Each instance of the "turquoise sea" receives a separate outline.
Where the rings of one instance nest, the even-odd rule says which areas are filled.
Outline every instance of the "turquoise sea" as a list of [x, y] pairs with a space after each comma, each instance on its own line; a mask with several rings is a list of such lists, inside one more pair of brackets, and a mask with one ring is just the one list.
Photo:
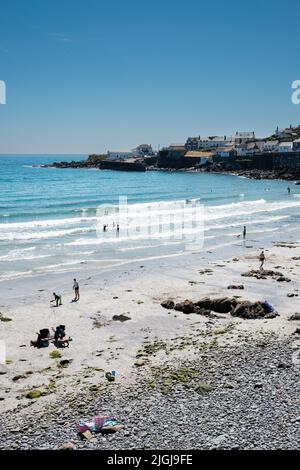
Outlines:
[[[224, 252], [239, 242], [244, 224], [247, 228], [247, 243], [257, 242], [257, 246], [267, 242], [295, 239], [299, 233], [300, 219], [300, 187], [286, 181], [250, 180], [230, 175], [199, 173], [149, 171], [145, 173], [107, 171], [80, 169], [64, 169], [42, 168], [37, 165], [58, 161], [83, 160], [86, 156], [59, 155], [51, 156], [2, 156], [0, 158], [0, 280], [17, 278], [55, 271], [79, 271], [82, 264], [91, 263], [101, 269], [131, 260], [138, 260], [180, 255], [185, 249], [185, 242], [179, 237], [171, 237], [157, 229], [150, 238], [144, 230], [138, 231], [136, 236], [123, 237], [122, 219], [117, 218], [117, 208], [120, 196], [126, 196], [129, 205], [138, 214], [140, 224], [146, 226], [149, 210], [159, 218], [173, 212], [178, 200], [184, 209], [176, 209], [179, 223], [184, 210], [195, 201], [203, 207], [204, 221], [204, 246], [199, 250], [205, 252], [220, 249]], [[105, 224], [109, 225], [106, 232], [101, 229]], [[287, 191], [288, 185], [291, 189], [291, 196]], [[120, 233], [116, 228], [120, 223]]]

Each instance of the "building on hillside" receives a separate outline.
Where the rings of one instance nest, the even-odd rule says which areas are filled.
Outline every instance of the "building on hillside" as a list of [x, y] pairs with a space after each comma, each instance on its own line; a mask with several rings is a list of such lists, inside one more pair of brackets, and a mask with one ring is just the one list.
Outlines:
[[185, 146], [188, 152], [189, 151], [197, 151], [199, 148], [199, 143], [201, 140], [200, 136], [198, 137], [188, 137], [186, 142]]
[[260, 152], [260, 150], [258, 146], [257, 146], [255, 142], [251, 142], [253, 143], [245, 143], [239, 144], [235, 146], [235, 149], [237, 156], [251, 156], [256, 154]]
[[283, 139], [288, 140], [295, 138], [297, 138], [297, 133], [295, 133], [293, 127], [291, 126], [288, 128], [281, 128], [277, 127], [275, 134], [276, 138], [283, 140]]
[[217, 148], [215, 152], [216, 156], [222, 157], [223, 158], [227, 158], [235, 156], [236, 154], [235, 148], [232, 146], [224, 146], [226, 147], [221, 147]]
[[194, 165], [201, 166], [209, 162], [210, 160], [212, 163], [212, 160], [215, 154], [212, 152], [189, 151], [184, 155], [184, 159], [188, 159], [190, 163], [192, 161]]
[[151, 145], [147, 144], [141, 144], [132, 150], [133, 155], [141, 157], [152, 156], [154, 155], [154, 153]]
[[132, 152], [128, 152], [116, 151], [113, 152], [109, 151], [107, 153], [107, 160], [110, 161], [125, 161], [130, 159], [134, 156]]
[[278, 146], [278, 152], [285, 152], [283, 153], [293, 152], [294, 146], [292, 141], [290, 142], [281, 142]]
[[170, 147], [167, 147], [167, 150], [174, 151], [174, 150], [177, 151], [182, 151], [186, 150], [186, 148], [185, 144], [181, 143], [173, 143], [168, 146]]
[[232, 137], [222, 136], [214, 136], [210, 137], [207, 137], [200, 139], [198, 147], [198, 149], [205, 149], [223, 147], [228, 146], [226, 145], [231, 146], [234, 144], [234, 140]]
[[235, 137], [235, 143], [238, 144], [242, 144], [253, 141], [256, 139], [254, 130], [253, 132], [236, 132]]
[[[279, 144], [279, 140], [271, 140], [273, 141], [269, 141], [263, 142], [262, 149], [261, 147], [262, 152], [273, 152], [277, 150]], [[258, 143], [257, 144], [258, 146]]]
[[297, 139], [293, 141], [293, 150], [296, 151], [300, 151], [300, 139]]

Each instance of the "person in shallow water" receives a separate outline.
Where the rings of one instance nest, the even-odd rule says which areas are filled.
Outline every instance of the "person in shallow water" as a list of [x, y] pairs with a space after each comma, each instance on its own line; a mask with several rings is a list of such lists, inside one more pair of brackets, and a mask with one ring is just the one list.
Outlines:
[[259, 256], [260, 264], [261, 262], [260, 266], [260, 270], [263, 270], [263, 268], [265, 261], [265, 256], [264, 251], [262, 251]]
[[288, 194], [292, 193], [291, 192], [291, 190], [289, 186], [287, 189]]
[[54, 299], [50, 301], [50, 303], [55, 302], [56, 302], [56, 305], [55, 306], [57, 307], [61, 305], [62, 305], [62, 301], [61, 296], [57, 294], [55, 292], [53, 293]]
[[73, 282], [73, 288], [75, 295], [74, 301], [76, 302], [77, 301], [80, 299], [79, 288], [79, 284], [78, 282], [74, 277]]
[[246, 229], [246, 226], [244, 226], [243, 231], [243, 237], [245, 240], [247, 231]]

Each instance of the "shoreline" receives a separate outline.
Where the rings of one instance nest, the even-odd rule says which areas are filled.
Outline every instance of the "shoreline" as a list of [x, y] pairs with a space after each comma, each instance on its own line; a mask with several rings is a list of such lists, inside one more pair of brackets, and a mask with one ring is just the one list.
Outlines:
[[[290, 242], [286, 247], [284, 243], [267, 251], [267, 269], [278, 269], [292, 281], [280, 283], [270, 279], [262, 280], [240, 277], [242, 273], [258, 265], [257, 252], [246, 250], [237, 259], [206, 259], [200, 264], [200, 256], [193, 266], [176, 265], [166, 261], [163, 267], [146, 269], [135, 266], [130, 274], [118, 272], [104, 283], [103, 277], [95, 278], [88, 287], [81, 283], [81, 301], [77, 304], [72, 304], [67, 297], [59, 309], [49, 309], [49, 292], [43, 292], [19, 297], [11, 300], [10, 305], [0, 309], [1, 313], [12, 320], [0, 325], [7, 338], [7, 357], [12, 362], [4, 366], [5, 372], [1, 377], [0, 399], [5, 425], [10, 426], [17, 418], [22, 421], [34, 416], [46, 416], [49, 410], [54, 421], [59, 419], [59, 401], [62, 396], [67, 397], [65, 404], [67, 410], [71, 412], [73, 402], [79, 404], [79, 396], [85, 395], [88, 410], [103, 411], [108, 407], [107, 396], [112, 396], [112, 402], [117, 406], [115, 399], [119, 395], [130, 404], [130, 393], [134, 395], [142, 387], [145, 394], [145, 381], [153, 367], [166, 372], [175, 364], [191, 367], [194, 358], [199, 367], [199, 344], [216, 341], [220, 344], [217, 349], [212, 346], [217, 356], [226, 350], [229, 357], [237, 347], [241, 347], [241, 338], [249, 337], [246, 343], [254, 345], [266, 336], [271, 350], [278, 344], [278, 348], [287, 341], [293, 342], [291, 336], [298, 323], [287, 321], [289, 316], [297, 312], [300, 272], [300, 264], [296, 259], [300, 254], [300, 244]], [[193, 314], [189, 315], [163, 309], [159, 303], [169, 298], [179, 301], [187, 299], [197, 300], [207, 296], [217, 297], [236, 296], [252, 301], [269, 299], [281, 316], [268, 320], [245, 320], [225, 315], [212, 319]], [[67, 333], [73, 337], [70, 347], [61, 351], [62, 358], [52, 360], [48, 354], [55, 349], [51, 344], [48, 348], [37, 350], [29, 347], [29, 341], [35, 339], [34, 332], [44, 327], [57, 325], [66, 324]], [[17, 448], [33, 448], [40, 444], [48, 448], [56, 448], [62, 438], [57, 436], [50, 440], [48, 445], [38, 439], [46, 434], [34, 419], [34, 439], [30, 445], [30, 436], [23, 440], [24, 431], [14, 432], [12, 441], [7, 431], [0, 440], [0, 448], [16, 448], [12, 445], [18, 441]], [[128, 444], [131, 438], [131, 431], [129, 437], [121, 433], [104, 442], [104, 446], [122, 446], [122, 439]], [[144, 365], [136, 367], [138, 353], [148, 343], [152, 344]], [[45, 391], [47, 395], [35, 400], [26, 399], [26, 392], [35, 389]], [[80, 448], [73, 421], [67, 423], [65, 430]], [[105, 380], [104, 372], [113, 369], [117, 371], [116, 383], [110, 384]], [[164, 401], [155, 386], [148, 399], [153, 403]], [[82, 444], [83, 448], [103, 446], [103, 440], [97, 438], [93, 443]], [[127, 315], [131, 320], [121, 322], [112, 320], [113, 315]], [[227, 285], [244, 284], [244, 290], [229, 291]], [[68, 367], [61, 369], [58, 362], [62, 359], [71, 361]], [[132, 424], [133, 416], [125, 425], [125, 429]], [[176, 385], [174, 407], [178, 401]], [[152, 430], [146, 429], [151, 442]], [[19, 375], [24, 377], [14, 381], [12, 379]], [[81, 414], [88, 419], [85, 408]], [[116, 414], [110, 405], [110, 413]], [[286, 297], [293, 292], [295, 297]], [[76, 410], [76, 414], [80, 413], [80, 406]], [[89, 392], [93, 388], [99, 392]]]
[[[291, 181], [296, 185], [300, 185], [300, 173], [298, 172], [293, 173], [290, 169], [272, 169], [268, 170], [255, 168], [246, 170], [238, 169], [235, 170], [231, 168], [227, 170], [223, 165], [225, 162], [206, 165], [198, 168], [196, 167], [189, 167], [173, 168], [156, 166], [144, 164], [144, 170], [141, 169], [141, 163], [112, 162], [110, 167], [104, 168], [95, 163], [88, 163], [88, 159], [83, 161], [75, 162], [53, 162], [52, 164], [38, 165], [35, 167], [44, 168], [67, 169], [83, 169], [108, 171], [106, 170], [119, 171], [139, 172], [148, 171], [175, 172], [200, 173], [209, 173], [244, 177], [248, 179], [261, 180], [274, 180]], [[123, 167], [119, 166], [122, 163]], [[140, 165], [138, 169], [136, 167]]]

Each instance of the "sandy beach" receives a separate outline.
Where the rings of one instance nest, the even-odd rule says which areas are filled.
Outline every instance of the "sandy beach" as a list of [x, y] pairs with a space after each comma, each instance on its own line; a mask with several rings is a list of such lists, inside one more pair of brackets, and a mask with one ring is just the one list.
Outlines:
[[[30, 444], [20, 436], [25, 432], [14, 423], [34, 417], [34, 429], [38, 428], [39, 416], [46, 412], [48, 406], [53, 408], [63, 401], [67, 407], [83, 393], [92, 395], [89, 400], [107, 398], [107, 393], [118, 396], [122, 390], [138, 388], [145, 379], [152, 383], [153, 370], [176, 367], [198, 359], [204, 344], [208, 344], [222, 352], [222, 348], [232, 352], [243, 345], [250, 345], [267, 340], [268, 345], [289, 343], [290, 351], [291, 370], [295, 375], [295, 394], [299, 383], [297, 360], [297, 335], [293, 335], [300, 322], [288, 320], [291, 316], [299, 311], [300, 245], [296, 242], [274, 244], [266, 253], [266, 269], [279, 271], [291, 282], [279, 282], [273, 278], [261, 279], [242, 277], [242, 273], [258, 268], [257, 252], [246, 250], [238, 258], [200, 262], [200, 255], [194, 256], [186, 267], [165, 261], [163, 268], [147, 269], [147, 265], [128, 267], [125, 271], [120, 270], [107, 280], [105, 273], [80, 279], [81, 297], [79, 302], [72, 303], [72, 277], [65, 278], [62, 295], [63, 305], [57, 308], [50, 306], [51, 289], [48, 285], [30, 291], [30, 281], [25, 281], [22, 289], [18, 283], [12, 286], [6, 303], [3, 295], [1, 305], [1, 338], [6, 344], [6, 364], [1, 365], [0, 398], [1, 402], [2, 426], [13, 431], [13, 441], [7, 438], [7, 430], [2, 436], [0, 443], [1, 448], [36, 448], [36, 439]], [[186, 299], [197, 301], [205, 297], [217, 298], [230, 296], [240, 300], [261, 301], [268, 300], [280, 314], [277, 318], [249, 320], [233, 317], [229, 314], [218, 314], [211, 318], [194, 314], [186, 315], [181, 312], [162, 308], [161, 303], [169, 298], [178, 303]], [[66, 325], [66, 331], [72, 338], [69, 348], [58, 349], [51, 343], [48, 348], [36, 349], [29, 342], [36, 339], [35, 333], [44, 328], [54, 327], [60, 324]], [[116, 370], [116, 381], [112, 384], [107, 382], [104, 372]], [[36, 399], [27, 398], [29, 391], [41, 391], [43, 395]], [[228, 286], [243, 284], [244, 290], [228, 290]], [[76, 426], [72, 425], [73, 442], [78, 445]], [[126, 315], [127, 321], [112, 320], [115, 315]], [[57, 442], [45, 444], [50, 448], [57, 448], [61, 440], [59, 436]], [[59, 351], [59, 357], [51, 358], [52, 351]], [[153, 385], [153, 393], [159, 395], [158, 389]], [[16, 427], [20, 429], [19, 440], [17, 431], [12, 430]], [[63, 366], [60, 361], [71, 361]], [[95, 414], [102, 411], [95, 408]]]

